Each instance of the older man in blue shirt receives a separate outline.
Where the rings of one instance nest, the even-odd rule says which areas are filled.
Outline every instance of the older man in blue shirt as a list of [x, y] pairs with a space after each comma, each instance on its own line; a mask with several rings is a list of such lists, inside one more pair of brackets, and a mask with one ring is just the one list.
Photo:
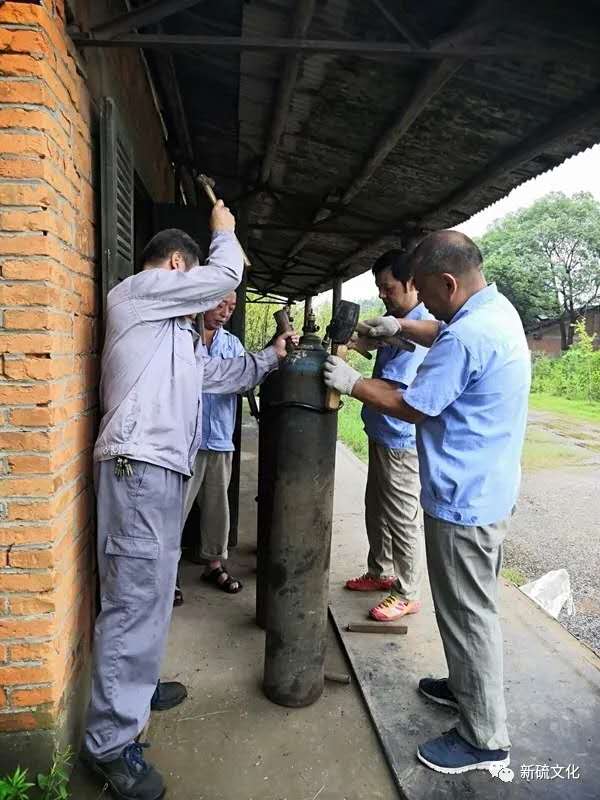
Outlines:
[[[230, 524], [228, 498], [228, 487], [230, 483], [234, 448], [233, 439], [237, 406], [237, 395], [204, 393], [202, 403], [202, 438], [194, 466], [193, 474], [187, 485], [184, 509], [184, 522], [195, 500], [200, 510], [201, 558], [208, 563], [203, 578], [227, 593], [236, 593], [242, 589], [242, 583], [230, 575], [223, 566], [228, 556], [228, 541]], [[245, 350], [239, 339], [224, 328], [236, 308], [236, 292], [231, 292], [215, 308], [204, 313], [203, 322], [204, 347], [211, 358], [229, 359], [244, 355]]]
[[410, 387], [403, 394], [382, 381], [360, 379], [345, 363], [331, 357], [326, 367], [326, 383], [380, 410], [416, 424], [422, 491], [428, 568], [436, 615], [448, 666], [449, 678], [420, 680], [419, 689], [428, 699], [459, 710], [459, 721], [454, 729], [419, 746], [417, 755], [428, 767], [444, 773], [460, 773], [475, 769], [499, 769], [509, 764], [509, 746], [503, 688], [502, 639], [497, 610], [497, 581], [502, 559], [502, 544], [519, 491], [521, 454], [526, 424], [530, 374], [530, 358], [522, 325], [514, 306], [483, 278], [481, 253], [469, 238], [455, 231], [441, 231], [430, 235], [413, 251], [412, 262], [419, 295], [440, 323], [377, 319], [371, 331], [375, 335], [390, 335], [399, 332], [431, 348]]
[[[369, 616], [384, 623], [420, 611], [420, 592], [423, 570], [423, 537], [419, 501], [419, 474], [415, 426], [394, 416], [387, 415], [365, 405], [362, 410], [362, 417], [369, 442], [368, 476], [365, 498], [365, 520], [369, 546], [366, 574], [346, 581], [346, 588], [355, 591], [389, 591], [388, 597], [370, 609]], [[391, 250], [379, 257], [373, 266], [372, 270], [379, 293], [389, 315], [407, 320], [433, 319], [424, 305], [419, 302], [407, 254], [399, 250]], [[400, 389], [406, 389], [412, 381], [427, 352], [426, 348], [418, 345], [411, 353], [399, 344], [379, 347], [372, 376]], [[368, 343], [360, 336], [353, 347], [360, 351]]]

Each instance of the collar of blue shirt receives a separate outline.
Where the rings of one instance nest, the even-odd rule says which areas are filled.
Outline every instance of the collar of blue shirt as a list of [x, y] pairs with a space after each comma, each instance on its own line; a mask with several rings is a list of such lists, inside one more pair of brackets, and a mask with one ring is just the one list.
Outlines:
[[455, 314], [452, 318], [449, 324], [453, 324], [468, 313], [494, 299], [498, 294], [497, 285], [494, 283], [488, 285], [472, 295]]

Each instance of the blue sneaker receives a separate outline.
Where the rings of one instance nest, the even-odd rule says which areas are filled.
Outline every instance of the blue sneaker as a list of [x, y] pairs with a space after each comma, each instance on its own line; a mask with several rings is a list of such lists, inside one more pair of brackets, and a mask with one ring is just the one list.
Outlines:
[[448, 678], [439, 679], [429, 678], [424, 678], [419, 681], [419, 692], [433, 702], [456, 709], [460, 708], [456, 698], [448, 686]]
[[425, 743], [420, 745], [417, 750], [417, 756], [421, 762], [435, 771], [448, 774], [457, 774], [475, 770], [488, 770], [497, 772], [502, 768], [508, 766], [510, 762], [509, 752], [505, 750], [488, 750], [476, 748], [461, 737], [456, 730], [452, 729], [444, 734]]

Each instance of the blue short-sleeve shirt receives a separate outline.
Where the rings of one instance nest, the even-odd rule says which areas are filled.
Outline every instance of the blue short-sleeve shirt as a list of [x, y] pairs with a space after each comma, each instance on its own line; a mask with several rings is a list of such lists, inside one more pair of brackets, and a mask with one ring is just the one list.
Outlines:
[[417, 446], [419, 457], [421, 484], [421, 503], [425, 511], [433, 517], [467, 526], [492, 524], [509, 517], [517, 499], [520, 482], [520, 462], [526, 425], [531, 372], [529, 352], [521, 320], [509, 301], [491, 284], [473, 295], [442, 330], [421, 365], [414, 380], [403, 396], [407, 404], [428, 416], [417, 427]]
[[[236, 418], [237, 400], [237, 394], [228, 394], [222, 395], [203, 393], [202, 398], [202, 436], [200, 450], [207, 450], [229, 452], [234, 451], [233, 438]], [[206, 350], [211, 357], [234, 358], [244, 354], [245, 350], [239, 339], [228, 331], [222, 328], [216, 330], [211, 346]]]
[[[363, 406], [362, 417], [366, 434], [371, 440], [384, 447], [391, 449], [416, 449], [415, 426], [397, 418], [386, 415], [368, 406]], [[426, 348], [417, 345], [414, 352], [409, 352], [400, 348], [390, 346], [378, 349], [372, 377], [389, 380], [398, 384], [400, 389], [405, 389], [412, 381], [427, 352]], [[431, 319], [433, 318], [422, 302], [405, 315], [405, 319]]]

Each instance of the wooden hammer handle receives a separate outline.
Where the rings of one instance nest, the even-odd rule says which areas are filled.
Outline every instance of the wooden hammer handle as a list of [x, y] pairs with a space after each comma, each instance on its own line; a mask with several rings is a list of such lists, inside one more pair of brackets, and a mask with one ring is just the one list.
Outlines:
[[[201, 185], [212, 205], [214, 207], [218, 201], [215, 193], [211, 185], [205, 180], [204, 176], [201, 175], [197, 177], [197, 182]], [[251, 263], [236, 235], [236, 239], [241, 250], [245, 267], [251, 267]]]
[[[339, 409], [340, 401], [340, 393], [334, 389], [328, 388], [327, 390], [325, 402], [325, 409], [333, 411]], [[332, 344], [332, 355], [336, 355], [344, 360], [346, 360], [348, 349], [347, 345], [336, 344]]]

